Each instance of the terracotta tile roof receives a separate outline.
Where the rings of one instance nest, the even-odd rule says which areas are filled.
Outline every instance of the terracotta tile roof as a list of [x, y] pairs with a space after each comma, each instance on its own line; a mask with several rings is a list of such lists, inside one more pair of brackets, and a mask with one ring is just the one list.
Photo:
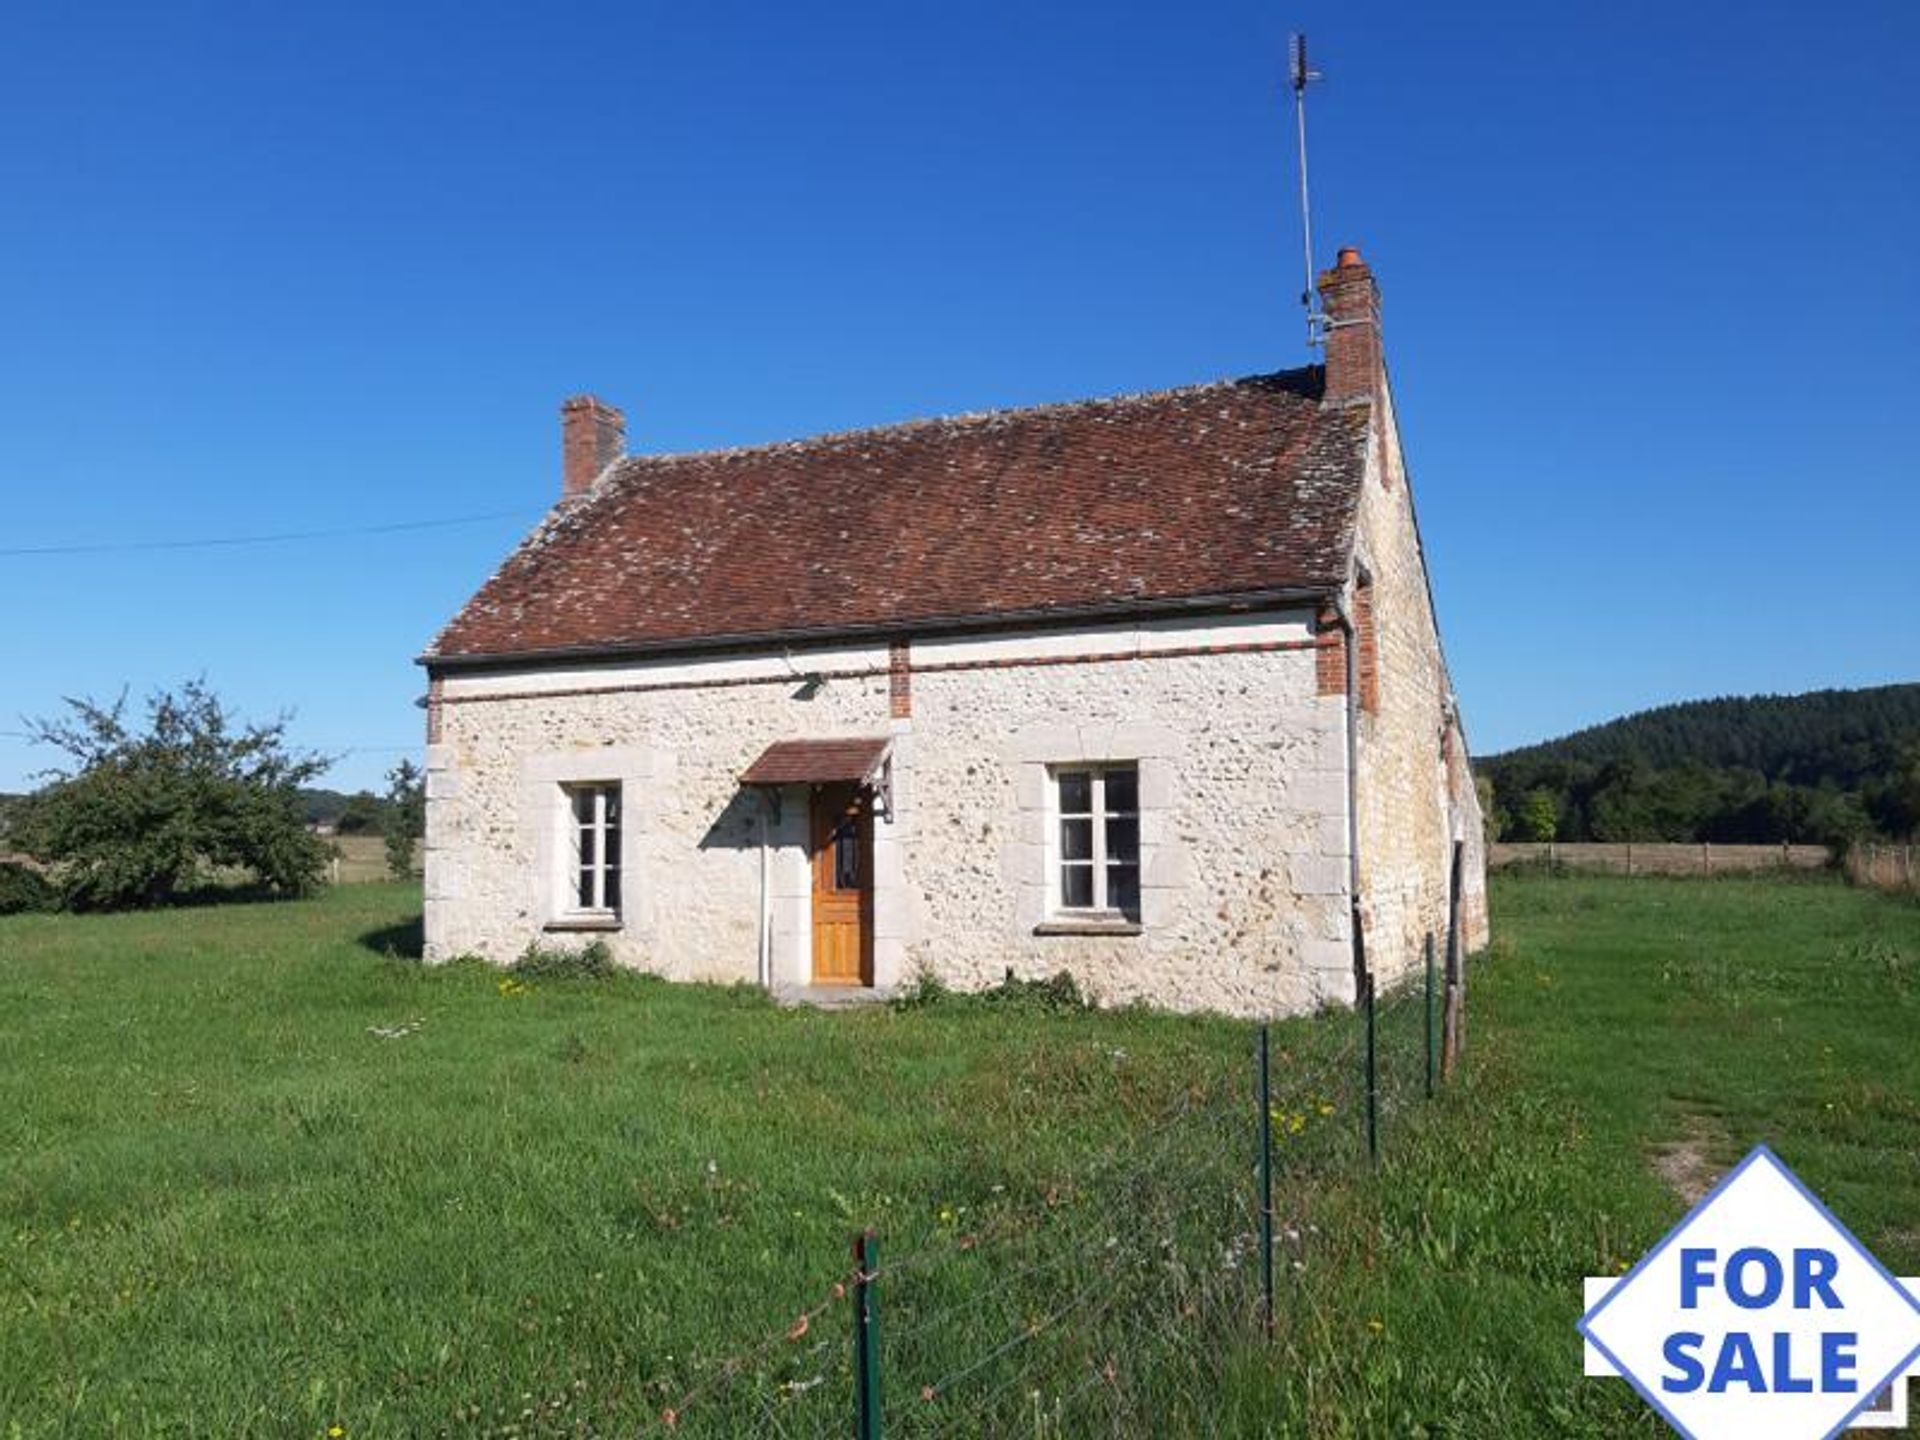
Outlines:
[[1140, 395], [928, 421], [732, 451], [624, 458], [587, 495], [556, 507], [435, 640], [425, 660], [662, 647], [846, 629], [905, 630], [940, 622], [1124, 609], [1149, 602], [1338, 585], [1346, 569], [1366, 443], [1367, 408], [1321, 406], [1318, 368]]
[[875, 773], [890, 746], [889, 738], [865, 738], [780, 741], [769, 746], [741, 776], [741, 784], [821, 783], [865, 780]]

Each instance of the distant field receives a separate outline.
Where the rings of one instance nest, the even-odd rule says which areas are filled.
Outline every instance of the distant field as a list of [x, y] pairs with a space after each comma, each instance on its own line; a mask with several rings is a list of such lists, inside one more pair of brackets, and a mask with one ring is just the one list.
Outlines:
[[[336, 862], [330, 862], [325, 877], [333, 884], [359, 884], [389, 880], [384, 838], [376, 835], [324, 836], [326, 844], [339, 854]], [[215, 872], [213, 879], [215, 884], [236, 884], [247, 878], [242, 872]], [[29, 858], [0, 850], [0, 862], [33, 863]], [[416, 847], [414, 868], [418, 869], [419, 855]]]
[[359, 884], [390, 879], [387, 863], [384, 838], [376, 835], [327, 836], [327, 842], [339, 852], [338, 864], [329, 870], [329, 878], [336, 884]]
[[417, 943], [418, 889], [361, 884], [306, 902], [109, 917], [17, 917], [0, 921], [0, 1412], [14, 1435], [327, 1435], [843, 1434], [849, 1425], [845, 1304], [831, 1295], [854, 1227], [881, 1233], [889, 1434], [1660, 1435], [1623, 1384], [1578, 1379], [1580, 1277], [1619, 1269], [1680, 1214], [1681, 1194], [1766, 1138], [1897, 1271], [1920, 1271], [1920, 908], [1830, 882], [1514, 877], [1495, 884], [1496, 951], [1475, 970], [1468, 1073], [1429, 1108], [1418, 1102], [1418, 1005], [1391, 1012], [1390, 1130], [1378, 1172], [1359, 1161], [1352, 1018], [1289, 1024], [1276, 1038], [1282, 1244], [1278, 1334], [1265, 1345], [1247, 1308], [1249, 1026], [1216, 1020], [949, 1002], [903, 1013], [778, 1011], [752, 993], [638, 980], [519, 979], [474, 965], [434, 972], [397, 957]]

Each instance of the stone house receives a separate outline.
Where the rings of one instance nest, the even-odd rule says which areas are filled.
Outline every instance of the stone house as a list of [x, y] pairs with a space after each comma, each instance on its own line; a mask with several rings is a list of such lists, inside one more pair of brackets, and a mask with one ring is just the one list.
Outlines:
[[589, 396], [563, 406], [563, 493], [554, 508], [428, 649], [427, 956], [511, 959], [528, 945], [606, 940], [619, 961], [676, 979], [759, 982], [779, 991], [888, 990], [924, 970], [961, 989], [1068, 970], [1103, 999], [1260, 1016], [1353, 1000], [1363, 965], [1390, 982], [1456, 914], [1469, 949], [1487, 934], [1481, 816], [1438, 632], [1380, 344], [1378, 292], [1369, 268], [1349, 249], [1320, 281], [1328, 322], [1324, 365], [1170, 391], [945, 419], [706, 454], [626, 455], [621, 413]]

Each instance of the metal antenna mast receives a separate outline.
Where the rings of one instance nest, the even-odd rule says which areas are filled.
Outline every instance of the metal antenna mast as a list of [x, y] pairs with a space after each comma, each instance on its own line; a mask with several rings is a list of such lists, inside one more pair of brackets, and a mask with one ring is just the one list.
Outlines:
[[1308, 66], [1305, 34], [1295, 33], [1290, 38], [1289, 57], [1290, 85], [1294, 96], [1298, 145], [1299, 187], [1304, 249], [1304, 284], [1300, 300], [1306, 311], [1307, 341], [1310, 347], [1324, 343], [1323, 318], [1318, 309], [1314, 281], [1314, 255], [1309, 191], [1306, 119], [1306, 92], [1309, 84], [1323, 77]]

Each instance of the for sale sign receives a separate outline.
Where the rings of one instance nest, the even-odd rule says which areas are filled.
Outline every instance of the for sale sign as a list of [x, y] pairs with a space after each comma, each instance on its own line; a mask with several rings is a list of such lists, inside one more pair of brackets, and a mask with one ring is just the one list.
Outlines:
[[1682, 1434], [1697, 1440], [1822, 1440], [1848, 1427], [1920, 1359], [1920, 1301], [1885, 1269], [1769, 1149], [1758, 1147], [1586, 1313], [1578, 1326], [1593, 1347]]

